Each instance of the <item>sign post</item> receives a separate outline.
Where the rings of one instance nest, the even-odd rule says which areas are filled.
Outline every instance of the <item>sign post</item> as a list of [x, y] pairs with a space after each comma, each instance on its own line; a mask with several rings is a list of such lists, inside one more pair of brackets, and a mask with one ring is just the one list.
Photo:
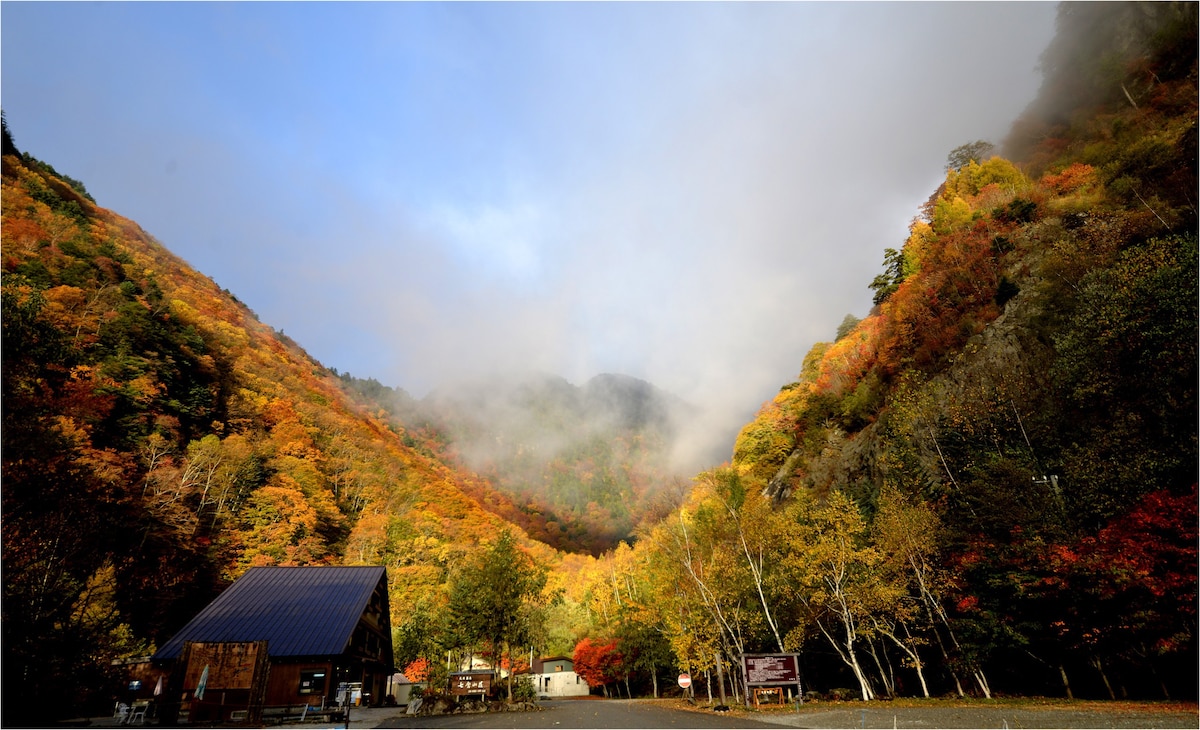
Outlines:
[[692, 688], [692, 679], [689, 672], [682, 672], [677, 679], [679, 685], [683, 690], [684, 699], [691, 704], [695, 704], [694, 691]]
[[715, 652], [716, 666], [718, 678], [718, 684], [720, 704], [714, 709], [719, 712], [728, 712], [729, 708], [726, 703], [726, 699], [724, 683], [723, 665], [721, 656], [719, 651]]

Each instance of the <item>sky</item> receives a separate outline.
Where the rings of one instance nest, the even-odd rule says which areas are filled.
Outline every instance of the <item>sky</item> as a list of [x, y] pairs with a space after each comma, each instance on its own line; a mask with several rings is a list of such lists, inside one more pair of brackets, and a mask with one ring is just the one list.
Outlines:
[[85, 184], [99, 204], [129, 218], [327, 366], [423, 396], [437, 387], [498, 372], [536, 370], [580, 384], [600, 372], [625, 373], [648, 381], [704, 409], [695, 426], [696, 451], [713, 462], [728, 458], [736, 432], [781, 386], [794, 380], [811, 345], [832, 339], [845, 315], [867, 316], [885, 248], [902, 245], [911, 220], [942, 179], [949, 151], [976, 138], [999, 142], [1039, 88], [1038, 57], [1053, 35], [1055, 4], [1035, 2], [760, 3], [20, 2], [0, 3], [0, 100], [17, 146]]

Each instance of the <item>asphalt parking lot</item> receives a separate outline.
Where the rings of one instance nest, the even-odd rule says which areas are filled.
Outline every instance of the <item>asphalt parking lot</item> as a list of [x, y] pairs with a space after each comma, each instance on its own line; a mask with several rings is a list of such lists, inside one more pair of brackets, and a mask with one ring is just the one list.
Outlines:
[[[348, 727], [417, 729], [456, 728], [502, 728], [540, 730], [627, 728], [769, 728], [773, 727], [822, 728], [833, 730], [908, 728], [924, 730], [970, 728], [1142, 728], [1149, 729], [1200, 728], [1200, 712], [1194, 703], [1076, 702], [1045, 700], [892, 703], [830, 702], [808, 703], [796, 710], [795, 706], [753, 712], [738, 708], [728, 713], [716, 713], [702, 704], [691, 707], [678, 700], [625, 700], [585, 698], [542, 702], [542, 711], [431, 716], [407, 716], [402, 708], [352, 708]], [[346, 728], [346, 723], [308, 722], [269, 726], [283, 728]], [[110, 717], [90, 718], [94, 727], [117, 727], [117, 720]]]

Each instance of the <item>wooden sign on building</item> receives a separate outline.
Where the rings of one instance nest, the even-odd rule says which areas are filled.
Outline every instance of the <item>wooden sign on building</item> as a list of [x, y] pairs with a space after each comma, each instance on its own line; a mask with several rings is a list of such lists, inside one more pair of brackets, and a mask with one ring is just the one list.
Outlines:
[[269, 668], [268, 641], [236, 642], [210, 642], [188, 641], [184, 646], [181, 665], [183, 669], [183, 686], [188, 708], [188, 720], [189, 724], [206, 723], [221, 724], [231, 722], [231, 712], [252, 722], [259, 722], [265, 698]]

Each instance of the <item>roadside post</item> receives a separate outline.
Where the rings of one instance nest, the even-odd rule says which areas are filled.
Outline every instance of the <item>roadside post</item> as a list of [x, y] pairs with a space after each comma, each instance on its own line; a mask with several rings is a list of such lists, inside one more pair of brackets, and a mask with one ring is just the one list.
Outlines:
[[723, 665], [719, 650], [718, 652], [715, 652], [716, 666], [718, 678], [718, 684], [720, 704], [714, 709], [719, 712], [728, 712], [729, 708], [726, 703], [726, 699], [724, 683]]

